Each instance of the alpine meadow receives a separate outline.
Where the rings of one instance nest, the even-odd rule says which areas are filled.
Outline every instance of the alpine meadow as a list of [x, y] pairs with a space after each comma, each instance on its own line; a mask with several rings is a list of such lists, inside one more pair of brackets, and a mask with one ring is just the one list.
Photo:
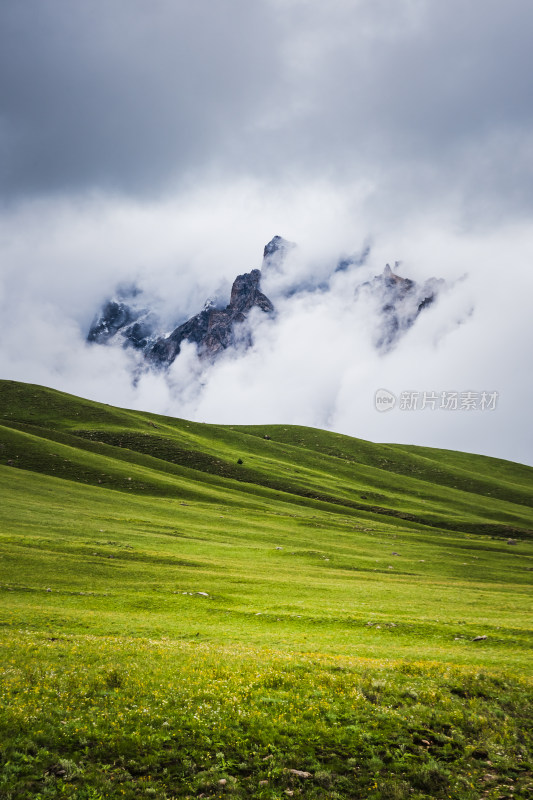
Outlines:
[[533, 790], [532, 756], [530, 592], [533, 563], [533, 468], [482, 456], [415, 446], [377, 444], [311, 428], [277, 425], [253, 426], [203, 424], [104, 405], [31, 384], [0, 381], [0, 557], [1, 621], [0, 796], [6, 800], [68, 798], [77, 800], [211, 798], [450, 798], [464, 800], [530, 797]]

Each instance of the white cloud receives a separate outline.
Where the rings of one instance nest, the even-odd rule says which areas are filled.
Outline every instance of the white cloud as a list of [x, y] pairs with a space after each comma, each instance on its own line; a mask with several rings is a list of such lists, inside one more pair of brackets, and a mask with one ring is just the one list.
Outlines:
[[[84, 340], [92, 314], [117, 281], [134, 276], [147, 293], [158, 294], [177, 314], [198, 312], [205, 298], [225, 280], [227, 288], [236, 274], [261, 265], [262, 248], [282, 218], [288, 223], [281, 232], [293, 239], [307, 236], [285, 265], [290, 280], [320, 282], [334, 266], [339, 255], [362, 249], [364, 234], [341, 209], [353, 209], [360, 200], [322, 185], [268, 195], [257, 186], [239, 185], [199, 192], [193, 199], [154, 206], [102, 204], [86, 207], [24, 208], [12, 214], [2, 229], [3, 265], [0, 292], [4, 333], [1, 351], [0, 373], [4, 377], [42, 383], [107, 402], [213, 422], [281, 422], [327, 427], [363, 438], [466, 449], [526, 461], [531, 459], [525, 426], [531, 389], [529, 362], [533, 247], [530, 228], [522, 225], [503, 227], [491, 235], [454, 231], [429, 216], [375, 238], [368, 264], [335, 275], [329, 288], [300, 293], [286, 299], [276, 295], [276, 319], [254, 314], [254, 348], [241, 354], [227, 353], [213, 365], [198, 360], [193, 346], [186, 346], [167, 374], [144, 372], [134, 386], [131, 377], [135, 354], [116, 347], [88, 346]], [[376, 320], [371, 305], [354, 297], [355, 286], [381, 272], [386, 260], [393, 261], [401, 258], [400, 274], [422, 281], [431, 276], [444, 277], [450, 286], [388, 355], [379, 355], [370, 341]], [[393, 391], [499, 391], [500, 398], [496, 412], [375, 412], [373, 394], [380, 386]]]
[[[98, 14], [63, 0], [45, 0], [32, 6], [8, 0], [0, 8], [0, 266], [0, 376], [47, 384], [107, 402], [215, 421], [279, 421], [326, 426], [362, 437], [470, 449], [530, 462], [533, 458], [529, 430], [532, 230], [531, 151], [533, 120], [529, 61], [533, 7], [525, 0], [432, 3], [427, 0], [363, 0], [357, 3], [286, 0], [199, 2], [189, 7], [164, 0], [152, 2], [149, 15], [141, 0], [102, 0]], [[187, 346], [166, 376], [144, 372], [135, 386], [130, 382], [133, 354], [117, 348], [89, 347], [84, 340], [94, 312], [121, 281], [135, 281], [169, 327], [198, 311], [208, 296], [227, 296], [234, 276], [261, 265], [263, 245], [276, 233], [298, 243], [283, 275], [265, 276], [264, 287], [279, 309], [275, 324], [260, 317], [253, 348], [237, 358], [229, 354], [210, 367]], [[374, 319], [369, 308], [352, 300], [355, 283], [401, 259], [400, 274], [422, 281], [431, 276], [444, 277], [452, 287], [387, 356], [378, 356], [370, 343]], [[372, 393], [382, 386], [391, 390], [497, 389], [501, 400], [494, 414], [375, 412]], [[356, 273], [337, 274], [329, 290], [283, 300], [282, 288], [321, 284], [340, 256], [360, 252], [368, 241], [373, 245], [370, 260]]]

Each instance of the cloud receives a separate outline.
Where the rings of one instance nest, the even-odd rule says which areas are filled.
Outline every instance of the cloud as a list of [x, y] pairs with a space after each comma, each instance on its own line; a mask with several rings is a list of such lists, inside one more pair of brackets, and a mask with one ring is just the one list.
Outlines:
[[205, 0], [190, 4], [156, 0], [148, 6], [139, 0], [97, 0], [93, 3], [74, 5], [66, 0], [44, 0], [38, 3], [22, 4], [8, 0], [0, 8], [0, 92], [2, 97], [3, 191], [12, 195], [102, 189], [138, 193], [155, 192], [189, 172], [189, 166], [213, 157], [213, 147], [250, 112], [260, 95], [263, 99], [276, 64], [276, 38], [261, 3], [257, 7], [242, 0], [222, 0], [214, 4]]
[[[0, 231], [4, 264], [0, 289], [3, 338], [0, 354], [0, 373], [3, 377], [39, 382], [106, 402], [210, 422], [249, 423], [281, 422], [325, 427], [363, 438], [448, 447], [531, 461], [531, 446], [524, 421], [528, 418], [531, 387], [529, 364], [532, 240], [530, 226], [514, 225], [486, 234], [459, 232], [426, 215], [389, 235], [376, 235], [366, 263], [335, 274], [326, 288], [323, 279], [345, 253], [360, 252], [365, 240], [366, 222], [356, 229], [350, 212], [361, 201], [321, 185], [267, 196], [260, 185], [245, 184], [210, 193], [203, 189], [192, 199], [153, 206], [96, 202], [82, 207], [35, 207], [13, 212]], [[253, 321], [254, 345], [248, 352], [228, 353], [213, 365], [199, 360], [193, 347], [185, 347], [167, 375], [144, 371], [135, 384], [131, 374], [140, 367], [133, 353], [120, 348], [88, 345], [84, 340], [93, 314], [118, 281], [134, 276], [145, 293], [179, 316], [199, 311], [206, 297], [223, 284], [228, 289], [235, 275], [261, 265], [262, 247], [275, 231], [281, 218], [290, 224], [280, 232], [302, 242], [285, 263], [289, 279], [312, 288], [287, 297], [278, 292], [274, 320], [258, 313]], [[400, 274], [422, 281], [431, 276], [444, 277], [449, 287], [389, 354], [378, 354], [371, 341], [376, 320], [372, 305], [354, 297], [357, 285], [381, 272], [386, 261], [394, 261], [401, 258]], [[495, 412], [394, 411], [379, 414], [374, 407], [374, 392], [385, 387], [400, 397], [400, 392], [498, 391], [499, 399]]]
[[150, 198], [210, 181], [250, 177], [269, 183], [324, 179], [340, 183], [363, 181], [374, 187], [374, 206], [391, 219], [428, 203], [451, 205], [472, 224], [532, 212], [531, 149], [533, 114], [528, 31], [533, 23], [533, 6], [526, 0], [458, 2], [434, 3], [423, 0], [363, 0], [359, 3], [263, 0], [252, 4], [241, 0], [184, 4], [156, 0], [148, 6], [140, 0], [102, 0], [89, 4], [73, 4], [65, 0], [23, 3], [7, 0], [0, 7], [0, 170], [3, 201], [37, 195], [70, 194], [96, 190]]
[[[525, 0], [433, 3], [428, 0], [334, 0], [326, 5], [315, 0], [198, 0], [194, 5], [161, 0], [100, 0], [84, 5], [61, 0], [3, 1], [0, 12], [0, 376], [50, 385], [102, 401], [216, 422], [283, 422], [324, 426], [365, 438], [447, 446], [532, 461], [529, 436], [531, 250], [533, 105], [528, 71], [533, 7]], [[227, 298], [233, 277], [261, 265], [262, 247], [276, 233], [298, 243], [284, 274], [265, 276], [264, 287], [278, 307], [276, 322], [258, 316], [253, 349], [208, 366], [187, 346], [166, 376], [145, 372], [133, 386], [134, 354], [116, 348], [89, 347], [84, 340], [94, 314], [121, 281], [135, 282], [169, 328], [200, 310], [207, 297]], [[400, 259], [400, 274], [419, 280], [443, 276], [451, 286], [390, 354], [379, 356], [372, 346], [373, 311], [353, 298], [356, 285]], [[496, 390], [500, 395], [497, 411], [489, 413], [375, 411], [372, 398], [379, 387], [393, 391]], [[366, 264], [336, 275], [326, 292], [323, 285], [340, 257], [362, 252], [368, 243], [372, 249]], [[307, 290], [285, 299], [288, 287]]]

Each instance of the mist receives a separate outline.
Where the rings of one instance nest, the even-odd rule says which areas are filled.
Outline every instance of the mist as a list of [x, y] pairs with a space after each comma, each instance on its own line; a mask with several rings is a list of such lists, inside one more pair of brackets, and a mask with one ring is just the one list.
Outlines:
[[[372, 227], [361, 198], [339, 195], [333, 188], [304, 186], [283, 196], [277, 190], [268, 196], [248, 184], [188, 196], [187, 201], [150, 205], [106, 203], [100, 197], [80, 206], [29, 206], [11, 214], [0, 230], [4, 259], [0, 289], [3, 329], [0, 370], [3, 377], [42, 384], [108, 403], [213, 423], [282, 423], [315, 426], [381, 442], [399, 442], [472, 451], [530, 463], [531, 453], [526, 420], [530, 395], [529, 348], [532, 236], [527, 225], [500, 228], [496, 234], [466, 234], [424, 217], [386, 235]], [[149, 370], [134, 350], [85, 342], [92, 318], [121, 281], [136, 281], [145, 299], [163, 318], [179, 320], [199, 311], [209, 296], [225, 302], [235, 275], [261, 266], [263, 247], [276, 232], [298, 242], [279, 272], [264, 275], [262, 287], [277, 307], [273, 319], [258, 311], [247, 320], [254, 334], [251, 349], [225, 352], [215, 363], [199, 358], [194, 345], [186, 345], [168, 372]], [[424, 311], [389, 353], [378, 352], [374, 339], [378, 311], [364, 295], [356, 299], [356, 288], [399, 260], [398, 274], [421, 282], [430, 277], [444, 278], [447, 284], [434, 305]], [[458, 392], [498, 392], [494, 410], [393, 409], [385, 413], [375, 410], [374, 395], [382, 387], [395, 394]], [[340, 258], [362, 252], [371, 237], [367, 260], [335, 273]], [[353, 221], [352, 212], [359, 201], [362, 209]], [[293, 285], [301, 291], [286, 292]]]
[[[433, 3], [426, 0], [335, 1], [325, 6], [317, 0], [199, 1], [192, 6], [156, 0], [148, 7], [140, 0], [99, 0], [83, 6], [62, 0], [23, 3], [7, 0], [0, 6], [0, 377], [42, 384], [107, 403], [215, 423], [280, 423], [316, 426], [371, 440], [451, 448], [533, 463], [529, 402], [532, 392], [530, 345], [533, 248], [533, 101], [528, 69], [533, 6], [524, 0]], [[121, 284], [135, 284], [167, 332], [200, 310], [208, 297], [224, 305], [236, 275], [261, 267], [263, 247], [276, 234], [296, 243], [281, 273], [264, 274], [262, 288], [277, 307], [274, 318], [252, 313], [253, 347], [227, 352], [211, 364], [186, 345], [167, 373], [148, 370], [131, 349], [87, 344], [86, 337], [94, 316]], [[388, 353], [375, 349], [376, 307], [355, 293], [358, 286], [399, 261], [398, 274], [420, 282], [443, 277], [447, 287]], [[483, 410], [403, 409], [401, 397], [424, 393], [497, 393], [496, 408]], [[398, 403], [388, 412], [377, 411], [373, 397], [379, 388], [393, 393]], [[334, 273], [340, 258], [355, 262], [346, 271]]]

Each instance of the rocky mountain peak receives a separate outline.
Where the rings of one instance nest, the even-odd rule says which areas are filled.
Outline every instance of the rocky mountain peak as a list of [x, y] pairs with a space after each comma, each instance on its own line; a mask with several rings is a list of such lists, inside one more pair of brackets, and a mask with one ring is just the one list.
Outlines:
[[[125, 347], [132, 347], [143, 352], [148, 364], [158, 368], [168, 368], [179, 354], [184, 341], [195, 345], [200, 358], [212, 359], [229, 348], [248, 347], [252, 342], [252, 331], [246, 321], [255, 308], [266, 314], [272, 314], [275, 308], [270, 300], [261, 290], [261, 277], [266, 270], [280, 270], [286, 257], [296, 245], [277, 234], [263, 249], [263, 268], [238, 275], [233, 282], [229, 302], [225, 307], [208, 299], [201, 311], [173, 329], [170, 334], [162, 334], [160, 324], [155, 315], [147, 308], [141, 292], [134, 287], [118, 291], [115, 298], [107, 301], [91, 326], [87, 340], [99, 344], [120, 343]], [[356, 290], [354, 300], [363, 296], [376, 312], [375, 346], [383, 352], [394, 346], [402, 334], [412, 326], [422, 310], [433, 303], [445, 281], [432, 278], [421, 284], [397, 274], [401, 262], [395, 262], [394, 271], [388, 263], [381, 274], [362, 284]], [[299, 284], [298, 288], [284, 296], [286, 300], [301, 292], [328, 291], [330, 283], [326, 280], [319, 283]], [[360, 257], [344, 259], [333, 272], [346, 271], [363, 263], [368, 254], [368, 247]]]
[[248, 312], [253, 306], [257, 306], [267, 313], [273, 311], [273, 305], [267, 297], [260, 291], [261, 270], [255, 269], [250, 272], [237, 276], [233, 284], [230, 298], [230, 302], [226, 309], [231, 308], [232, 312], [244, 314]]
[[[357, 290], [356, 295], [366, 293], [378, 306], [378, 324], [375, 337], [375, 344], [378, 349], [385, 352], [391, 349], [396, 343], [400, 336], [408, 330], [414, 323], [421, 311], [431, 305], [436, 299], [439, 292], [444, 287], [444, 280], [431, 278], [422, 284], [408, 278], [403, 277], [392, 271], [390, 264], [386, 264], [382, 274], [365, 283]], [[401, 262], [395, 262], [395, 271], [399, 268]]]
[[250, 311], [255, 307], [266, 313], [271, 313], [274, 309], [273, 304], [260, 290], [261, 270], [255, 269], [250, 272], [237, 276], [232, 286], [229, 304], [223, 310], [207, 304], [202, 311], [177, 328], [168, 336], [157, 340], [147, 355], [151, 362], [160, 366], [169, 366], [179, 353], [183, 342], [188, 341], [198, 346], [198, 354], [203, 357], [212, 357], [231, 346], [236, 346], [241, 343], [245, 345], [250, 344], [250, 336], [237, 328], [240, 323], [244, 323]]
[[115, 298], [106, 301], [101, 310], [92, 323], [87, 337], [87, 341], [101, 344], [105, 344], [118, 336], [125, 346], [131, 346], [137, 349], [144, 349], [148, 344], [157, 326], [157, 319], [151, 311], [138, 302], [138, 298], [141, 293], [136, 286], [124, 288], [119, 288]]
[[292, 249], [296, 247], [295, 243], [289, 241], [276, 234], [272, 239], [264, 248], [263, 257], [262, 270], [266, 270], [273, 269], [278, 270]]

